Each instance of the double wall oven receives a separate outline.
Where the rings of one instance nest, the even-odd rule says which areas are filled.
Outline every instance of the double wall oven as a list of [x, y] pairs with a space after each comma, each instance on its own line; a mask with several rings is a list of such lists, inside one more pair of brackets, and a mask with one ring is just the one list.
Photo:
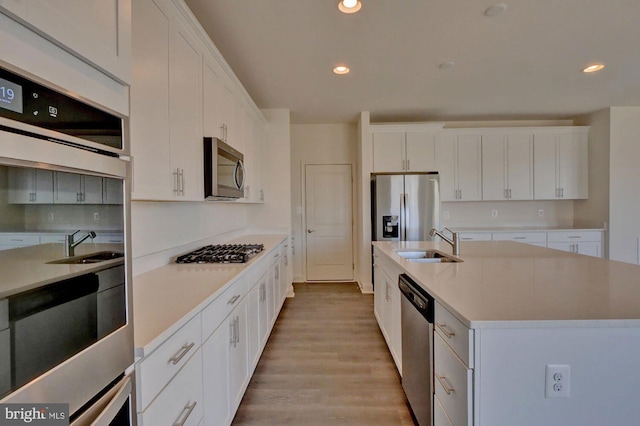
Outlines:
[[68, 404], [71, 425], [132, 425], [132, 400], [133, 331], [131, 321], [129, 218], [129, 163], [124, 144], [126, 132], [124, 118], [41, 84], [18, 70], [0, 67], [0, 268], [3, 272], [0, 276], [0, 403], [35, 404]]

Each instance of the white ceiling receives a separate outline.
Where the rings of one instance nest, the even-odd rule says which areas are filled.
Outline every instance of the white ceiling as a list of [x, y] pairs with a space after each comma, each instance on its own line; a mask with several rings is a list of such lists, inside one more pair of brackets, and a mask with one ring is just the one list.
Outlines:
[[[328, 123], [355, 122], [360, 111], [370, 111], [372, 121], [421, 121], [519, 119], [564, 119], [610, 106], [640, 106], [640, 0], [509, 0], [506, 12], [496, 17], [485, 17], [484, 10], [498, 1], [484, 0], [362, 0], [362, 10], [353, 16], [338, 12], [336, 0], [185, 0], [249, 93], [260, 108], [289, 108], [293, 123]], [[580, 72], [583, 67], [595, 61], [607, 64], [603, 71], [589, 75]], [[352, 68], [347, 76], [333, 75], [332, 68], [340, 62]], [[440, 63], [454, 60], [455, 68], [444, 70], [439, 68]]]

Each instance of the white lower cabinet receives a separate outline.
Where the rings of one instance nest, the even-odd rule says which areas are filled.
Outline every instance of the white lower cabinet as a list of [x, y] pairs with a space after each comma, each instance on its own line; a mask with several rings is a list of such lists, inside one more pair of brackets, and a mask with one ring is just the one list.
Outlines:
[[401, 294], [398, 285], [398, 278], [400, 270], [392, 266], [383, 254], [374, 253], [374, 307], [379, 326], [386, 341], [395, 363], [398, 370], [402, 375], [402, 339], [400, 315]]
[[228, 347], [230, 343], [229, 330], [222, 324], [204, 343], [202, 348], [203, 358], [203, 397], [206, 402], [204, 409], [204, 420], [206, 425], [226, 425], [230, 424], [232, 420], [230, 406], [229, 381], [228, 354]]
[[435, 395], [441, 401], [443, 409], [453, 425], [458, 426], [469, 425], [473, 424], [473, 404], [472, 394], [473, 388], [473, 370], [468, 368], [450, 347], [445, 342], [437, 331], [434, 335], [434, 377]]
[[453, 426], [449, 418], [443, 408], [437, 396], [434, 394], [433, 412], [434, 418], [434, 426]]
[[202, 418], [204, 405], [203, 396], [202, 352], [198, 349], [193, 356], [175, 376], [147, 409], [138, 418], [140, 426], [178, 425], [185, 426], [198, 425]]
[[227, 320], [230, 332], [229, 349], [229, 391], [231, 399], [231, 411], [235, 413], [240, 403], [249, 380], [248, 346], [247, 331], [247, 305], [246, 300], [238, 305]]

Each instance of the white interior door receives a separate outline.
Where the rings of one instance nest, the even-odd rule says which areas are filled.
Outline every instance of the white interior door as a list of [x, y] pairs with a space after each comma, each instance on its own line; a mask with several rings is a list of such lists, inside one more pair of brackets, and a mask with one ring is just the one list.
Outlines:
[[306, 251], [307, 281], [353, 280], [353, 272], [352, 199], [352, 188], [351, 165], [306, 165], [305, 170]]

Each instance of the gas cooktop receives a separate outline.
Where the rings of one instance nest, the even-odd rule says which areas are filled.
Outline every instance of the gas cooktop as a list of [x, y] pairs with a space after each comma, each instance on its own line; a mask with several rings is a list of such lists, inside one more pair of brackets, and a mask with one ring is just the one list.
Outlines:
[[264, 250], [264, 244], [224, 244], [222, 245], [208, 245], [194, 251], [178, 257], [176, 263], [247, 263], [251, 258]]

